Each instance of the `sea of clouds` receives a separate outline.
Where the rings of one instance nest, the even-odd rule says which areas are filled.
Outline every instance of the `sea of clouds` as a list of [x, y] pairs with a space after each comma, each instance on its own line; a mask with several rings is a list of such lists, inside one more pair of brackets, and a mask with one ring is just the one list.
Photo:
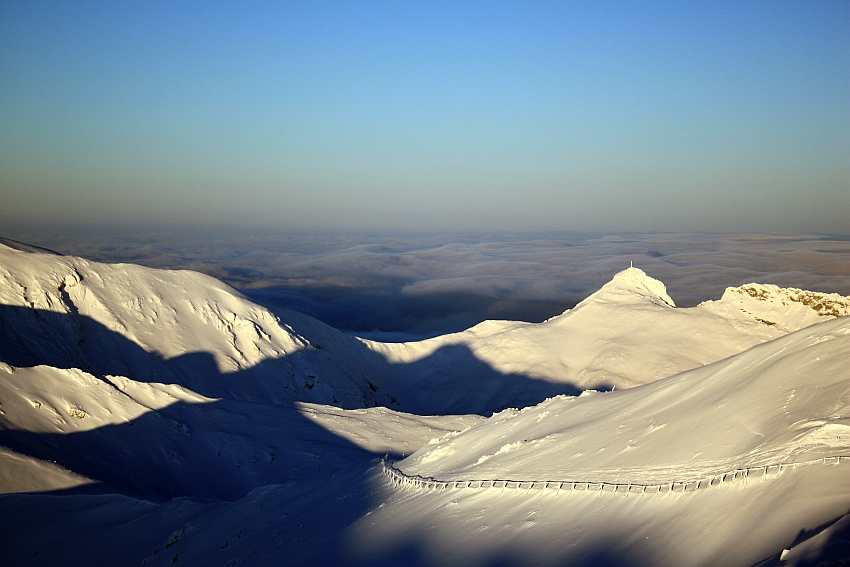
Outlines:
[[139, 231], [70, 229], [66, 230], [15, 231], [1, 235], [63, 253], [106, 262], [129, 262], [160, 268], [197, 270], [224, 280], [255, 301], [274, 310], [291, 309], [311, 315], [338, 329], [383, 340], [406, 340], [459, 331], [487, 319], [506, 319], [538, 322], [568, 310], [632, 263], [666, 284], [669, 293], [679, 306], [692, 306], [706, 300], [719, 298], [726, 287], [754, 282], [850, 295], [850, 237], [807, 235], [710, 234], [636, 234], [522, 233], [382, 234], [326, 233], [300, 234], [236, 231]]

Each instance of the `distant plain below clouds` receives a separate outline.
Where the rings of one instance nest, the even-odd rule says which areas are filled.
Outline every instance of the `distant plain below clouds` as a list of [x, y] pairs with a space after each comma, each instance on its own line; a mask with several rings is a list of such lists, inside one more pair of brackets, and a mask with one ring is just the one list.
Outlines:
[[532, 233], [372, 234], [315, 234], [202, 232], [125, 234], [115, 231], [75, 231], [65, 232], [6, 232], [4, 236], [60, 252], [103, 262], [129, 262], [159, 268], [196, 270], [217, 277], [268, 308], [299, 310], [341, 330], [383, 340], [409, 340], [459, 331], [491, 318], [539, 322], [571, 308], [631, 263], [665, 283], [677, 306], [692, 306], [702, 301], [719, 298], [726, 287], [754, 282], [850, 295], [850, 236], [727, 234], [584, 234], [564, 232]]

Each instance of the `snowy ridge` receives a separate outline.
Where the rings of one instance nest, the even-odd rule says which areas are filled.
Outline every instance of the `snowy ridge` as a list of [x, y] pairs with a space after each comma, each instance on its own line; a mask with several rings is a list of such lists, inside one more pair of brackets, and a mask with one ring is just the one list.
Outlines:
[[[426, 531], [425, 540], [438, 553], [471, 558], [470, 565], [493, 549], [514, 549], [516, 540], [534, 558], [517, 562], [531, 564], [725, 565], [751, 566], [773, 556], [791, 557], [784, 549], [822, 548], [829, 536], [802, 548], [800, 542], [844, 517], [850, 505], [850, 486], [847, 482], [850, 450], [850, 318], [822, 318], [823, 322], [759, 345], [721, 361], [628, 390], [549, 399], [531, 408], [505, 410], [453, 436], [431, 443], [404, 460], [383, 463], [380, 468], [390, 502], [360, 524], [404, 542], [411, 531]], [[614, 560], [589, 561], [576, 537], [601, 538], [606, 550], [617, 549]], [[657, 304], [653, 309], [673, 310]]]
[[[321, 330], [308, 339], [266, 309], [247, 300], [238, 292], [217, 279], [193, 271], [152, 269], [129, 264], [103, 264], [73, 257], [16, 250], [0, 245], [0, 335], [4, 339], [0, 353], [11, 366], [28, 367], [40, 364], [61, 368], [78, 368], [100, 377], [111, 375], [160, 384], [176, 384], [209, 397], [285, 403], [293, 399], [358, 407], [381, 404], [362, 377], [343, 360], [331, 360], [321, 351], [321, 344], [351, 339], [334, 330]], [[250, 381], [237, 378], [250, 375]]]
[[503, 411], [453, 438], [424, 447], [401, 464], [405, 473], [445, 479], [498, 478], [555, 479], [582, 471], [603, 471], [616, 482], [618, 469], [643, 470], [667, 467], [680, 471], [705, 465], [720, 471], [738, 467], [737, 462], [759, 467], [769, 463], [787, 463], [845, 454], [850, 450], [850, 367], [846, 364], [850, 346], [850, 317], [829, 320], [763, 344], [719, 362], [627, 390], [574, 397], [554, 397], [528, 409]]
[[[576, 307], [541, 324], [489, 320], [463, 332], [411, 343], [383, 343], [350, 337], [303, 315], [292, 313], [273, 314], [212, 277], [188, 271], [160, 270], [125, 264], [102, 264], [79, 258], [16, 250], [0, 245], [0, 330], [8, 350], [16, 352], [12, 366], [40, 364], [63, 368], [76, 367], [98, 376], [115, 375], [143, 381], [177, 384], [205, 396], [287, 404], [291, 400], [338, 405], [351, 408], [381, 405], [413, 413], [485, 415], [509, 407], [530, 405], [559, 394], [575, 394], [588, 389], [630, 388], [734, 355], [748, 348], [842, 313], [834, 306], [850, 305], [850, 298], [820, 294], [831, 301], [760, 301], [747, 294], [727, 292], [723, 299], [687, 309], [676, 308], [663, 283], [636, 268], [626, 268]], [[791, 290], [782, 297], [816, 297], [816, 293]]]
[[[0, 514], [17, 519], [0, 530], [0, 563], [58, 565], [83, 556], [89, 565], [375, 565], [590, 564], [751, 566], [773, 556], [791, 557], [826, 544], [799, 540], [815, 532], [820, 543], [839, 533], [850, 505], [847, 465], [850, 454], [850, 317], [845, 317], [850, 298], [755, 284], [728, 289], [721, 300], [677, 309], [662, 283], [629, 267], [576, 307], [542, 324], [490, 320], [461, 333], [410, 343], [381, 343], [353, 338], [299, 313], [268, 311], [217, 280], [196, 273], [107, 264], [0, 246], [0, 492]], [[643, 497], [595, 499], [604, 494]]]
[[746, 482], [751, 479], [777, 479], [785, 471], [813, 465], [836, 465], [850, 463], [850, 455], [839, 455], [799, 462], [769, 464], [735, 469], [694, 479], [657, 482], [636, 481], [562, 480], [443, 480], [417, 475], [408, 475], [396, 468], [392, 462], [385, 459], [381, 461], [381, 471], [395, 487], [428, 490], [467, 489], [505, 489], [548, 490], [558, 494], [563, 490], [567, 494], [574, 492], [593, 491], [600, 493], [640, 494], [683, 493], [714, 487], [734, 481]]
[[[778, 338], [803, 328], [847, 313], [840, 305], [850, 305], [850, 299], [836, 294], [821, 294], [763, 286], [776, 291], [769, 301], [755, 299], [747, 293], [730, 288], [721, 300], [707, 302], [692, 308], [676, 308], [663, 283], [632, 267], [618, 273], [599, 290], [570, 310], [539, 324], [505, 321], [486, 321], [463, 332], [417, 342], [392, 344], [364, 341], [368, 348], [395, 364], [407, 364], [430, 357], [442, 349], [466, 350], [477, 359], [503, 374], [521, 374], [542, 382], [573, 385], [577, 390], [625, 389], [648, 383], [729, 357], [756, 345]], [[464, 367], [455, 360], [448, 359], [431, 374], [454, 378], [456, 370]], [[404, 376], [407, 382], [415, 382], [420, 378]], [[791, 301], [792, 297], [820, 299]], [[471, 375], [471, 370], [458, 374]]]
[[746, 295], [761, 302], [776, 304], [780, 302], [783, 308], [796, 303], [809, 308], [819, 316], [824, 317], [828, 316], [837, 317], [850, 315], [850, 299], [840, 295], [808, 291], [795, 288], [780, 288], [776, 285], [751, 283], [735, 288], [728, 288], [724, 294], [724, 299], [730, 300], [734, 294]]
[[727, 288], [719, 301], [702, 303], [700, 307], [712, 310], [737, 310], [763, 325], [777, 328], [782, 331], [789, 332], [820, 322], [827, 318], [850, 316], [850, 298], [839, 295], [802, 290], [797, 288], [780, 288], [776, 285], [751, 283], [742, 286]]

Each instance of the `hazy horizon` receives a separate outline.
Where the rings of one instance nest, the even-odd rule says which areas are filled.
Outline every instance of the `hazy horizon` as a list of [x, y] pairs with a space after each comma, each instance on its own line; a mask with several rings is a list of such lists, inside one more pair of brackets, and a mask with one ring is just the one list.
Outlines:
[[0, 5], [0, 224], [60, 224], [189, 227], [221, 226], [292, 231], [512, 231], [842, 233], [850, 226], [850, 5], [846, 2], [640, 2], [267, 2], [9, 2]]
[[343, 331], [390, 340], [409, 340], [463, 330], [489, 318], [539, 322], [571, 308], [632, 263], [665, 284], [677, 306], [686, 307], [721, 296], [725, 288], [753, 282], [850, 295], [850, 236], [669, 233], [619, 234], [565, 232], [501, 233], [289, 233], [269, 231], [134, 230], [48, 229], [24, 231], [0, 226], [0, 236], [97, 261], [135, 263], [157, 268], [195, 270], [212, 275], [236, 287], [254, 301], [274, 309], [289, 309], [305, 313]]
[[666, 285], [681, 306], [719, 297], [725, 287], [755, 281], [848, 294], [850, 254], [840, 240], [850, 226], [850, 8], [847, 2], [626, 3], [616, 2], [487, 2], [81, 3], [10, 1], [0, 5], [0, 235], [99, 260], [201, 270], [238, 287], [258, 301], [303, 311], [343, 330], [421, 336], [457, 330], [491, 317], [538, 321], [563, 312], [633, 261]]

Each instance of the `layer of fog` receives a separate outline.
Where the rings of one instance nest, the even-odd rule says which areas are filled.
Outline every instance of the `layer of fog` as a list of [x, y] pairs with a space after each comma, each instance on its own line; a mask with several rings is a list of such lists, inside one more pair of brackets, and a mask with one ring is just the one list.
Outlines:
[[129, 262], [161, 268], [198, 270], [224, 280], [258, 302], [274, 309], [291, 309], [307, 313], [339, 329], [386, 340], [417, 338], [458, 331], [487, 319], [510, 319], [536, 322], [561, 313], [601, 286], [631, 262], [664, 283], [679, 307], [719, 298], [726, 287], [756, 282], [850, 295], [850, 237], [805, 235], [627, 234], [609, 235], [567, 233], [451, 234], [309, 234], [226, 232], [193, 232], [123, 233], [117, 230], [4, 231], [4, 236], [61, 252], [107, 262]]

